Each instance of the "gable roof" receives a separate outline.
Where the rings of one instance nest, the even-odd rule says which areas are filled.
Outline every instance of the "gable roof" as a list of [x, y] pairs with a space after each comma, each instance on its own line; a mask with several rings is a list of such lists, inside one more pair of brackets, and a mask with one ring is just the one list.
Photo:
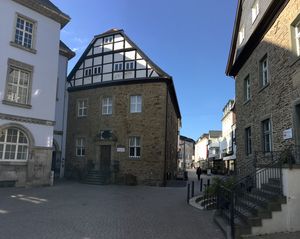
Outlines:
[[[77, 70], [78, 70], [96, 41], [100, 38], [113, 35], [119, 34], [124, 37], [124, 40], [128, 42], [132, 46], [132, 50], [136, 50], [144, 60], [150, 64], [153, 70], [155, 70], [158, 76], [154, 78], [141, 78], [137, 80], [135, 79], [127, 79], [119, 81], [108, 81], [103, 84], [101, 84], [101, 87], [113, 85], [118, 84], [133, 84], [141, 82], [143, 83], [158, 82], [165, 82], [167, 85], [169, 93], [170, 91], [170, 96], [178, 118], [181, 119], [181, 115], [177, 97], [175, 88], [174, 83], [172, 77], [164, 71], [149, 58], [130, 38], [126, 35], [122, 29], [111, 29], [99, 35], [95, 35], [93, 39], [89, 44], [67, 77], [67, 81], [70, 82], [75, 75]], [[94, 85], [87, 86], [78, 86], [72, 89], [69, 88], [68, 91], [72, 91], [84, 89], [91, 88], [98, 86], [99, 87], [100, 85]]]
[[171, 76], [164, 71], [149, 58], [133, 41], [125, 34], [123, 29], [112, 29], [98, 35], [95, 35], [93, 39], [88, 46], [68, 76], [68, 81], [70, 81], [75, 74], [77, 70], [83, 62], [89, 51], [90, 51], [97, 39], [115, 34], [119, 34], [123, 36], [126, 41], [131, 44], [133, 48], [137, 50], [142, 57], [143, 58], [148, 62], [149, 62], [152, 67], [159, 75], [159, 77], [164, 78], [171, 78]]
[[255, 29], [244, 46], [240, 49], [239, 54], [235, 56], [237, 48], [237, 43], [239, 28], [242, 12], [242, 6], [243, 0], [239, 0], [238, 4], [234, 26], [229, 54], [226, 69], [226, 76], [236, 76], [239, 71], [243, 66], [252, 53], [263, 38], [266, 33], [270, 28], [275, 21], [278, 16], [284, 8], [289, 1], [290, 0], [273, 0], [262, 17], [260, 21]]
[[58, 22], [61, 24], [61, 28], [62, 28], [70, 21], [70, 17], [66, 14], [63, 12], [49, 0], [12, 0], [33, 10]]

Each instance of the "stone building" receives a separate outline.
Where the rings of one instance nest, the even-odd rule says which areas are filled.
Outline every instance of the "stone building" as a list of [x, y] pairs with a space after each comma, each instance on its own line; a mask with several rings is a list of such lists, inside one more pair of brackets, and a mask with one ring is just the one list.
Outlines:
[[174, 174], [177, 168], [177, 157], [178, 133], [181, 117], [172, 78], [147, 57], [138, 46], [127, 37], [123, 30], [112, 29], [100, 35], [95, 36], [71, 72], [68, 77], [69, 85], [69, 100], [66, 167], [68, 176], [84, 179], [91, 183], [106, 183], [111, 182], [122, 183], [129, 177], [136, 179], [138, 184], [163, 185], [168, 177]]
[[[0, 161], [0, 185], [13, 185], [20, 186], [49, 184], [51, 166], [53, 139], [55, 120], [56, 97], [58, 73], [61, 69], [66, 71], [66, 60], [62, 65], [59, 61], [59, 56], [69, 55], [68, 50], [60, 44], [60, 30], [70, 21], [70, 17], [61, 11], [48, 0], [39, 1], [27, 0], [2, 0], [0, 10], [0, 49], [1, 53], [0, 64]], [[62, 81], [66, 80], [65, 76], [58, 80]]]
[[[273, 157], [278, 154], [282, 161], [289, 153], [293, 153], [292, 160], [298, 162], [297, 148], [300, 143], [300, 42], [300, 0], [257, 0], [243, 1], [239, 0], [230, 52], [226, 72], [227, 76], [233, 76], [235, 80], [236, 96], [236, 105], [235, 103], [237, 125], [236, 132], [237, 156], [237, 167], [240, 172], [245, 171], [253, 160], [257, 163], [258, 155], [266, 159], [277, 160]], [[300, 230], [299, 216], [300, 208], [300, 191], [296, 184], [300, 177], [300, 171], [294, 167], [295, 169], [283, 168], [279, 179], [283, 188], [283, 193], [286, 198], [286, 204], [281, 205], [281, 211], [272, 213], [271, 218], [262, 220], [262, 226], [252, 227], [252, 234]], [[265, 183], [270, 183], [270, 180]]]

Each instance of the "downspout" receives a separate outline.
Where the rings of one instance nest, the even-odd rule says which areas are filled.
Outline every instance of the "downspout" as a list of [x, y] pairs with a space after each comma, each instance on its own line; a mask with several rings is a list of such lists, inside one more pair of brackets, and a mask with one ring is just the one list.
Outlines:
[[168, 87], [168, 83], [166, 83], [166, 109], [165, 126], [165, 158], [164, 162], [163, 179], [163, 183], [165, 187], [166, 185], [166, 179], [167, 181], [166, 175], [167, 159], [167, 134], [168, 130], [167, 126], [168, 114], [168, 98], [169, 94]]

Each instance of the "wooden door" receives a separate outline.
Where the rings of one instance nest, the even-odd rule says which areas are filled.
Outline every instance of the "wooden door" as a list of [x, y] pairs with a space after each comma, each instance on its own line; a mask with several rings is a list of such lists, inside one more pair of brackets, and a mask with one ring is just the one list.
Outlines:
[[108, 171], [110, 170], [111, 158], [111, 146], [109, 145], [101, 145], [100, 148], [100, 171]]

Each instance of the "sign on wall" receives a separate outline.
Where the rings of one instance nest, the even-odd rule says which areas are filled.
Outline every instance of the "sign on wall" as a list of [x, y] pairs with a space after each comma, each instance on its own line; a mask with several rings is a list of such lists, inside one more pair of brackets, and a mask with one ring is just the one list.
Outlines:
[[117, 148], [117, 152], [121, 153], [124, 152], [125, 152], [125, 147], [122, 147], [118, 146]]
[[293, 138], [292, 137], [292, 128], [288, 129], [283, 131], [283, 139], [285, 140]]

